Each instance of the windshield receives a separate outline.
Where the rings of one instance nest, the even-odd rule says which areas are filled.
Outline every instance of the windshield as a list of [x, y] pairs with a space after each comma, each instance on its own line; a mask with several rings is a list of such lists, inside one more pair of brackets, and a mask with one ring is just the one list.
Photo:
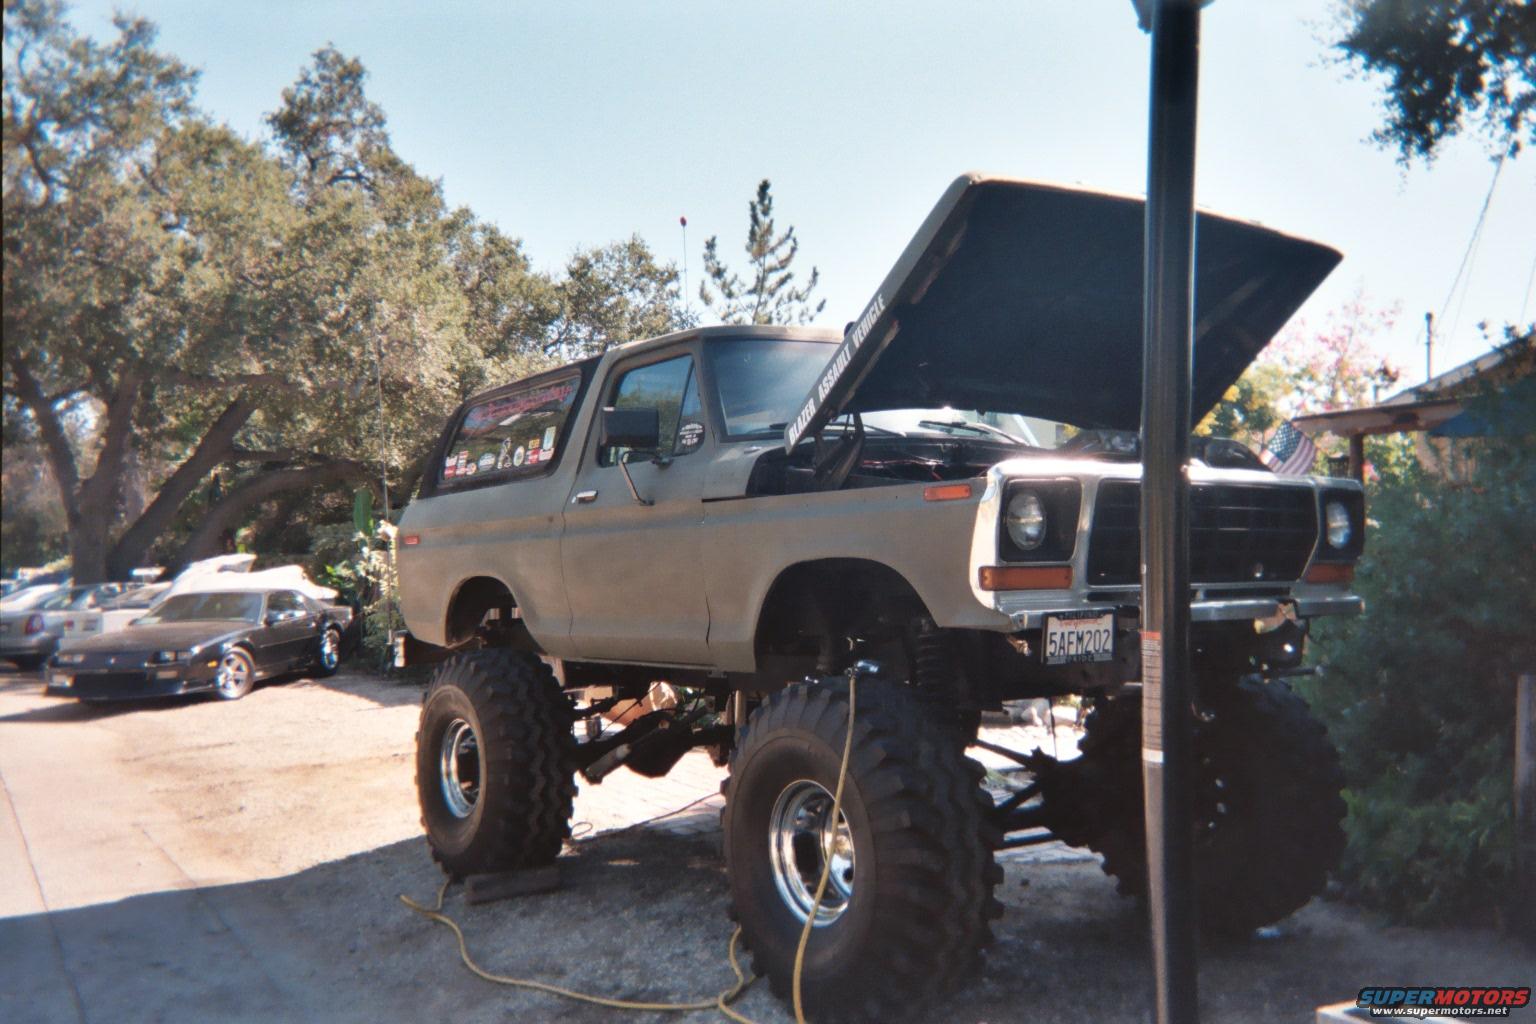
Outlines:
[[262, 609], [262, 597], [260, 593], [211, 592], [176, 595], [165, 600], [147, 615], [135, 621], [139, 624], [152, 624], [173, 622], [207, 620], [236, 621], [254, 623], [260, 620]]
[[[798, 412], [801, 403], [837, 348], [826, 343], [775, 339], [733, 339], [716, 341], [706, 347], [728, 437], [777, 435]], [[869, 433], [932, 437], [947, 436], [986, 438], [1049, 449], [1059, 447], [1078, 432], [1072, 425], [1013, 412], [935, 408], [880, 410], [863, 413], [861, 419]]]
[[61, 589], [51, 594], [34, 606], [40, 611], [81, 610], [96, 607], [98, 598], [111, 591], [110, 587], [88, 586]]
[[15, 592], [4, 599], [3, 606], [5, 610], [21, 610], [34, 608], [49, 597], [59, 592], [59, 588], [54, 585], [35, 585]]
[[121, 595], [103, 600], [99, 606], [104, 610], [145, 609], [151, 607], [169, 588], [170, 584], [155, 584], [135, 588]]

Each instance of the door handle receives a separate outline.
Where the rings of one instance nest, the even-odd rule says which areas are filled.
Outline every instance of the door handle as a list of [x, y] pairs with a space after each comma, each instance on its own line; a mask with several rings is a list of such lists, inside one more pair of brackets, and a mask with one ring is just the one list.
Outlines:
[[594, 502], [598, 496], [598, 491], [594, 489], [577, 492], [571, 499], [571, 504], [584, 504]]

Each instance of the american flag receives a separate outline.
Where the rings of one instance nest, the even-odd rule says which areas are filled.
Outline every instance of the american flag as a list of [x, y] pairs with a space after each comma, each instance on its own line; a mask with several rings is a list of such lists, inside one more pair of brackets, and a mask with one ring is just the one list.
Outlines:
[[1308, 436], [1295, 427], [1292, 422], [1287, 421], [1277, 431], [1261, 455], [1262, 460], [1276, 473], [1282, 475], [1306, 475], [1310, 469], [1316, 456], [1316, 446]]

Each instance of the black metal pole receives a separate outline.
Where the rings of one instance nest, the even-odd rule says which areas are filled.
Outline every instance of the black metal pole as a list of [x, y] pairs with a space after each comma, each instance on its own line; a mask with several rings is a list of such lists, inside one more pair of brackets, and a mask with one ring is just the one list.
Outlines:
[[1192, 1024], [1198, 1020], [1191, 809], [1193, 772], [1189, 635], [1188, 447], [1191, 424], [1192, 324], [1194, 251], [1194, 193], [1200, 12], [1198, 0], [1151, 0], [1150, 21], [1152, 48], [1144, 266], [1144, 371], [1141, 431], [1143, 468], [1141, 513], [1143, 712], [1142, 758], [1150, 912], [1157, 1024]]

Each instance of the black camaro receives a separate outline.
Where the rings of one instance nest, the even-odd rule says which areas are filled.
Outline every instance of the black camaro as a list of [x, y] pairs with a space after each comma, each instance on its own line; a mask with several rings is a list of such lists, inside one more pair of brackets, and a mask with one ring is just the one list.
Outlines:
[[236, 700], [250, 692], [257, 680], [292, 670], [311, 669], [324, 677], [336, 672], [352, 614], [350, 608], [322, 604], [295, 590], [185, 592], [165, 599], [121, 631], [96, 636], [57, 654], [50, 660], [47, 693], [90, 701], [171, 696], [210, 690], [225, 699]]

